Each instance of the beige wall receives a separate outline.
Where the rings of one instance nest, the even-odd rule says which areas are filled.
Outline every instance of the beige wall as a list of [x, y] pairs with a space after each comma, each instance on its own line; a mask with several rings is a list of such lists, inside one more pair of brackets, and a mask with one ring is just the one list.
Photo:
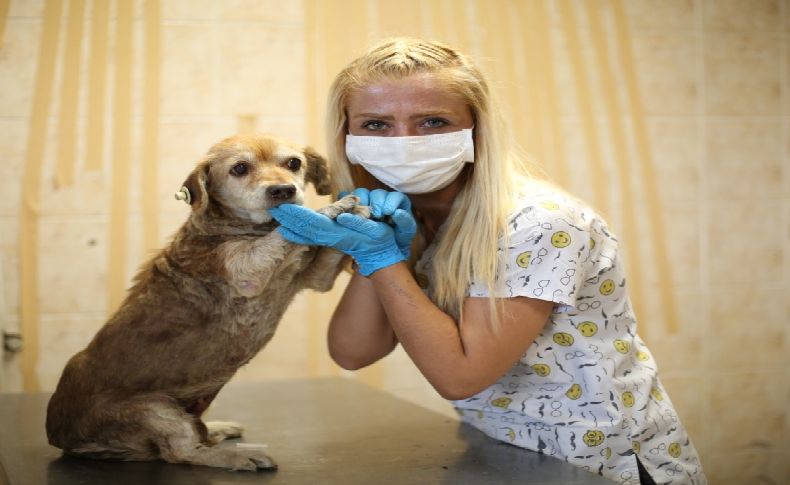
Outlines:
[[[368, 43], [388, 34], [436, 36], [474, 55], [495, 80], [517, 140], [544, 163], [545, 171], [562, 185], [606, 211], [625, 246], [643, 333], [659, 363], [665, 383], [694, 439], [713, 483], [788, 483], [790, 455], [783, 439], [788, 435], [790, 308], [790, 3], [779, 0], [650, 0], [574, 2], [522, 0], [348, 1], [204, 0], [107, 0], [109, 22], [101, 22], [101, 0], [0, 0], [0, 328], [24, 333], [26, 349], [22, 354], [3, 353], [0, 392], [53, 388], [66, 359], [86, 344], [125, 289], [136, 267], [184, 221], [188, 208], [171, 197], [194, 163], [215, 140], [237, 131], [259, 129], [323, 148], [320, 125], [326, 88], [333, 74]], [[273, 343], [235, 377], [248, 380], [348, 374], [444, 413], [450, 412], [400, 351], [357, 375], [343, 373], [327, 358], [322, 331], [345, 280], [330, 295], [302, 294], [289, 311]], [[626, 33], [618, 30], [618, 6], [624, 6]], [[109, 37], [97, 41], [103, 24]]]

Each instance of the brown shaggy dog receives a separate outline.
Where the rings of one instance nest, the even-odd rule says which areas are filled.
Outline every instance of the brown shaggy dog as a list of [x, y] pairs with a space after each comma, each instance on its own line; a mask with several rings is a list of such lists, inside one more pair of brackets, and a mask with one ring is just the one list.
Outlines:
[[[225, 438], [241, 436], [239, 424], [203, 422], [200, 417], [225, 383], [272, 338], [280, 318], [296, 293], [305, 287], [325, 292], [331, 288], [345, 257], [333, 249], [294, 245], [282, 239], [267, 209], [283, 203], [302, 203], [305, 184], [310, 181], [321, 195], [330, 193], [326, 161], [316, 153], [267, 136], [235, 136], [216, 144], [187, 179], [182, 194], [192, 206], [192, 213], [170, 244], [139, 271], [125, 301], [84, 350], [71, 357], [48, 405], [46, 427], [49, 443], [72, 455], [121, 460], [156, 460], [249, 470], [277, 467], [271, 458], [255, 447], [213, 447]], [[331, 218], [347, 211], [367, 214], [366, 207], [356, 206], [357, 198], [348, 196], [318, 211]]]

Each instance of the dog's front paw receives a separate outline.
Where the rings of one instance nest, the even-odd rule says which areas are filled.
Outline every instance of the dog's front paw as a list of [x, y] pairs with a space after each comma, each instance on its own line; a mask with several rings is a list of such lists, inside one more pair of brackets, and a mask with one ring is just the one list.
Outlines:
[[237, 470], [253, 471], [266, 469], [271, 470], [277, 469], [278, 466], [273, 459], [263, 452], [264, 445], [242, 443], [238, 443], [235, 452], [232, 469]]
[[352, 213], [366, 218], [370, 218], [370, 208], [367, 206], [359, 205], [359, 197], [352, 195], [346, 195], [333, 203], [318, 210], [318, 212], [334, 220], [340, 213]]
[[353, 214], [357, 215], [364, 218], [371, 218], [371, 209], [369, 206], [361, 205], [355, 205], [349, 212]]

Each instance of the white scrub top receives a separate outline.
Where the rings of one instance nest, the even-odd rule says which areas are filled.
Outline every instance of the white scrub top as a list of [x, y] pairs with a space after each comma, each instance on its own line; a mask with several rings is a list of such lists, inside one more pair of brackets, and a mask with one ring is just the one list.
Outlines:
[[[629, 301], [617, 240], [600, 216], [577, 200], [549, 186], [535, 183], [527, 186], [518, 211], [509, 218], [507, 239], [501, 239], [499, 250], [500, 265], [493, 293], [497, 298], [526, 297], [551, 301], [556, 304], [542, 331], [512, 368], [492, 386], [470, 398], [452, 402], [464, 420], [495, 439], [561, 459], [623, 484], [640, 484], [636, 456], [657, 484], [706, 484], [698, 455], [657, 375], [656, 362], [636, 332], [637, 323]], [[436, 249], [436, 240], [424, 252], [416, 266], [417, 279], [429, 297], [432, 293], [432, 259]], [[474, 281], [467, 292], [470, 297], [488, 297], [488, 286]]]

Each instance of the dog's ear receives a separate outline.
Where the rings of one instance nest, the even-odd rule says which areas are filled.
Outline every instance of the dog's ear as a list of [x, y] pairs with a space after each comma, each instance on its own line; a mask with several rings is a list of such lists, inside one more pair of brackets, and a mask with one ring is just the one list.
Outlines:
[[316, 192], [320, 195], [330, 195], [332, 190], [328, 164], [327, 160], [311, 147], [307, 147], [303, 150], [307, 160], [306, 181], [310, 182], [315, 186]]
[[209, 163], [201, 162], [191, 173], [184, 182], [181, 189], [176, 194], [176, 198], [187, 202], [192, 208], [193, 212], [201, 213], [208, 207], [209, 199], [207, 187], [208, 181]]

